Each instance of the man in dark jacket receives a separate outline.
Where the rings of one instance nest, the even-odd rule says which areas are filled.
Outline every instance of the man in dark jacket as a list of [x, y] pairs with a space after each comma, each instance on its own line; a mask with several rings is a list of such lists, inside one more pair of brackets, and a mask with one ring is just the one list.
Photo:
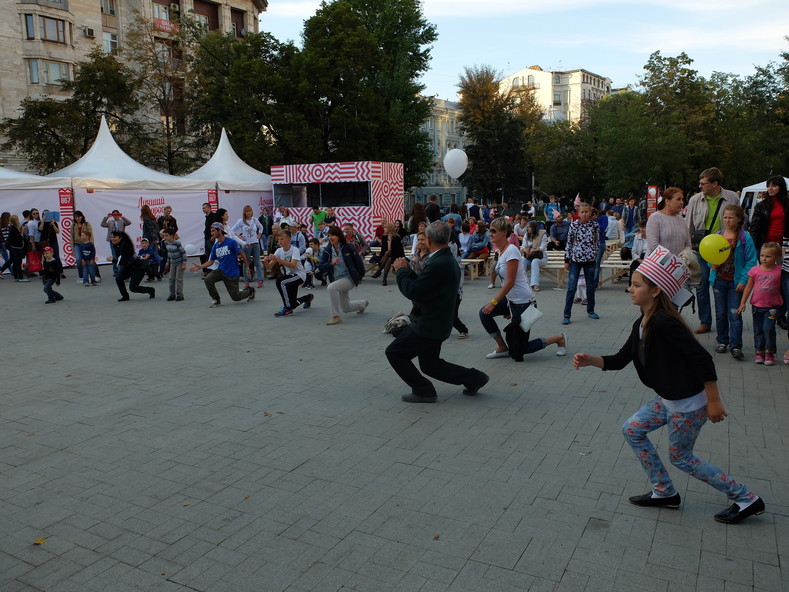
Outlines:
[[440, 358], [441, 343], [448, 338], [452, 331], [457, 293], [460, 279], [460, 269], [448, 246], [450, 230], [446, 224], [440, 221], [429, 224], [426, 230], [427, 245], [430, 253], [423, 271], [418, 276], [411, 271], [405, 258], [398, 258], [393, 265], [396, 272], [398, 287], [403, 295], [413, 301], [413, 306], [410, 315], [411, 322], [386, 350], [386, 356], [394, 370], [411, 388], [411, 392], [402, 396], [403, 402], [430, 403], [437, 401], [437, 394], [434, 385], [418, 371], [412, 360], [418, 356], [421, 370], [426, 375], [447, 383], [465, 386], [463, 394], [474, 395], [489, 381], [489, 376], [479, 370], [467, 368], [447, 362]]
[[425, 207], [425, 213], [430, 223], [439, 220], [441, 217], [441, 211], [438, 205], [436, 196], [430, 196], [428, 203]]

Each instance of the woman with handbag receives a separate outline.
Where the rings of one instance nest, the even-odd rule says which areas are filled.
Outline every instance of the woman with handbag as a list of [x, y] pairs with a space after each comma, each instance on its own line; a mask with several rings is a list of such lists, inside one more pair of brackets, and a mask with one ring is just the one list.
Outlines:
[[539, 228], [539, 223], [533, 220], [528, 222], [526, 233], [523, 240], [522, 246], [522, 250], [525, 260], [530, 272], [529, 284], [534, 292], [540, 292], [540, 269], [547, 261], [546, 251], [547, 251], [548, 236], [546, 231]]
[[[497, 218], [491, 222], [489, 233], [492, 245], [500, 252], [496, 265], [496, 273], [501, 279], [503, 285], [494, 298], [480, 310], [479, 314], [482, 325], [498, 346], [492, 353], [485, 355], [489, 359], [511, 357], [517, 361], [522, 361], [523, 355], [533, 353], [555, 343], [559, 346], [556, 355], [561, 356], [566, 355], [567, 336], [563, 333], [552, 337], [529, 340], [529, 332], [523, 333], [520, 327], [521, 317], [528, 308], [534, 305], [533, 293], [529, 286], [522, 261], [520, 250], [508, 240], [513, 231], [512, 224], [505, 218]], [[513, 341], [518, 341], [520, 351], [512, 350], [502, 336], [494, 319], [497, 315], [511, 318], [509, 329]]]
[[349, 292], [361, 282], [365, 272], [364, 264], [354, 247], [348, 244], [341, 229], [336, 226], [331, 226], [328, 231], [328, 244], [321, 252], [320, 260], [317, 273], [323, 277], [329, 276], [330, 282], [327, 289], [329, 297], [332, 317], [326, 324], [331, 326], [343, 322], [339, 312], [355, 312], [361, 315], [370, 303], [366, 300], [360, 300], [350, 301]]

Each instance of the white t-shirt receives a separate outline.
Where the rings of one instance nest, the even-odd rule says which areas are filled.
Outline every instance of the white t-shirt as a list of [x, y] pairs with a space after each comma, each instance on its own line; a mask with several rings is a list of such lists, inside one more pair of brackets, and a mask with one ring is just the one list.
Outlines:
[[306, 272], [301, 261], [301, 257], [298, 249], [292, 245], [286, 252], [281, 246], [275, 251], [275, 256], [287, 262], [296, 261], [297, 263], [296, 267], [291, 268], [283, 265], [282, 267], [285, 274], [289, 276], [295, 275], [299, 277], [303, 280], [306, 280]]
[[522, 258], [519, 248], [512, 244], [508, 244], [504, 250], [499, 256], [496, 265], [496, 272], [503, 285], [507, 280], [507, 262], [514, 259], [518, 262], [514, 286], [507, 294], [508, 301], [517, 304], [524, 304], [533, 300], [533, 293], [529, 285], [522, 263]]

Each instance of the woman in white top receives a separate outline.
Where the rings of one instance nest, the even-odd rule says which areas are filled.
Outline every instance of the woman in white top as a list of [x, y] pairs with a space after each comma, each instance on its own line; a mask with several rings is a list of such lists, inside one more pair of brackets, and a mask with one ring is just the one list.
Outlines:
[[606, 240], [616, 240], [623, 241], [624, 237], [624, 230], [620, 218], [618, 218], [616, 212], [610, 210], [605, 213], [609, 216], [608, 221], [608, 225], [606, 229]]
[[[253, 216], [253, 208], [249, 205], [243, 207], [242, 217], [233, 226], [231, 230], [244, 241], [242, 248], [249, 261], [254, 262], [256, 274], [258, 280], [257, 287], [262, 289], [264, 275], [262, 270], [261, 259], [260, 238], [263, 232], [263, 225]], [[249, 282], [247, 279], [244, 286], [249, 287]]]
[[547, 250], [548, 236], [545, 230], [539, 229], [539, 224], [535, 221], [528, 221], [526, 233], [523, 239], [522, 250], [524, 257], [524, 261], [530, 272], [530, 278], [529, 283], [533, 291], [537, 292], [540, 291], [540, 269], [547, 261]]
[[684, 194], [680, 188], [670, 187], [664, 191], [658, 204], [658, 211], [649, 216], [646, 227], [647, 239], [647, 253], [651, 253], [658, 245], [665, 246], [673, 255], [678, 255], [686, 248], [691, 247], [691, 239], [686, 220], [681, 215], [684, 204]]
[[[485, 357], [490, 358], [510, 357], [509, 347], [502, 336], [493, 317], [511, 315], [511, 324], [519, 329], [521, 316], [526, 309], [533, 304], [533, 294], [526, 277], [519, 248], [508, 241], [513, 231], [512, 224], [505, 218], [498, 218], [492, 221], [489, 229], [490, 239], [493, 245], [500, 253], [496, 265], [496, 273], [501, 278], [502, 286], [494, 298], [479, 311], [480, 319], [484, 328], [497, 344], [496, 349]], [[556, 343], [559, 347], [556, 354], [562, 356], [566, 355], [566, 344], [567, 338], [565, 334], [555, 335], [551, 337], [528, 340], [528, 332], [524, 338], [525, 342], [522, 354], [529, 354], [543, 349], [548, 345]], [[515, 360], [523, 361], [520, 354]]]

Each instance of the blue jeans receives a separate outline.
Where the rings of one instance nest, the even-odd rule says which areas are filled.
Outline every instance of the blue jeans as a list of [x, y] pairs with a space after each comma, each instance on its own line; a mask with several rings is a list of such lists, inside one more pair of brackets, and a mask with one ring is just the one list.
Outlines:
[[82, 253], [82, 248], [81, 244], [76, 244], [76, 242], [73, 246], [75, 260], [79, 279], [83, 279]]
[[[479, 314], [481, 323], [486, 332], [493, 338], [502, 336], [493, 317], [511, 314], [511, 323], [520, 324], [520, 320], [523, 313], [532, 303], [518, 304], [509, 302], [505, 299], [496, 305], [490, 314], [485, 314], [481, 308]], [[546, 348], [545, 340], [541, 338], [537, 338], [528, 341], [523, 351], [524, 354], [529, 354]]]
[[736, 313], [741, 301], [742, 293], [735, 290], [737, 282], [716, 278], [713, 290], [715, 301], [716, 324], [717, 334], [716, 340], [720, 344], [728, 344], [730, 349], [741, 349], [743, 344], [742, 339], [743, 322], [741, 314]]
[[78, 260], [78, 267], [83, 284], [96, 284], [96, 271], [97, 265], [93, 261], [83, 260]]
[[601, 264], [605, 254], [606, 250], [606, 246], [605, 242], [601, 242], [595, 262], [594, 280], [595, 288], [599, 285], [601, 270]]
[[118, 272], [118, 268], [117, 261], [119, 257], [119, 247], [110, 242], [110, 248], [113, 262], [112, 260], [113, 275], [117, 277]]
[[243, 250], [250, 262], [250, 269], [254, 266], [256, 274], [256, 279], [259, 281], [263, 281], [264, 277], [260, 255], [261, 255], [261, 251], [259, 243], [252, 244], [244, 245]]
[[774, 355], [776, 348], [776, 333], [777, 307], [768, 308], [762, 307], [752, 306], [754, 334], [754, 344], [756, 352], [765, 352]]
[[655, 396], [623, 424], [624, 437], [637, 456], [652, 485], [653, 491], [661, 496], [670, 497], [677, 493], [668, 472], [647, 435], [663, 426], [667, 426], [669, 433], [668, 438], [669, 456], [671, 464], [693, 477], [726, 494], [732, 502], [743, 502], [751, 500], [755, 497], [744, 484], [739, 484], [729, 475], [716, 466], [695, 456], [693, 449], [700, 430], [707, 420], [706, 408], [684, 413], [668, 411], [659, 396]]
[[47, 296], [50, 301], [58, 300], [62, 300], [64, 298], [61, 294], [54, 290], [52, 286], [55, 284], [55, 280], [47, 280], [44, 282], [43, 289]]
[[595, 261], [580, 263], [570, 261], [569, 268], [569, 274], [567, 292], [565, 306], [563, 316], [569, 319], [571, 315], [574, 297], [576, 292], [581, 270], [583, 270], [586, 283], [587, 295], [587, 313], [591, 314], [595, 312], [595, 292], [596, 284], [594, 279], [595, 267]]
[[701, 276], [699, 285], [695, 287], [696, 295], [696, 300], [698, 307], [699, 322], [703, 325], [712, 326], [712, 314], [709, 290], [710, 285], [709, 280], [710, 271], [709, 264], [703, 259], [699, 253], [695, 253], [700, 266]]

